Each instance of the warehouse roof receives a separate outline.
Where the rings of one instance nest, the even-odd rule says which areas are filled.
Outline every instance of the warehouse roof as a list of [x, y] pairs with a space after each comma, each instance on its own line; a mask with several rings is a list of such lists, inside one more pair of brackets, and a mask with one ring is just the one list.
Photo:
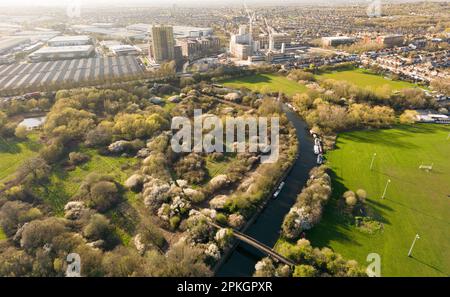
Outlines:
[[93, 45], [84, 45], [82, 46], [72, 46], [52, 47], [45, 47], [38, 50], [33, 53], [35, 54], [59, 53], [78, 52], [84, 52], [89, 51], [93, 49]]
[[90, 41], [90, 37], [86, 35], [77, 35], [75, 36], [58, 36], [53, 38], [48, 42], [62, 42], [79, 41]]

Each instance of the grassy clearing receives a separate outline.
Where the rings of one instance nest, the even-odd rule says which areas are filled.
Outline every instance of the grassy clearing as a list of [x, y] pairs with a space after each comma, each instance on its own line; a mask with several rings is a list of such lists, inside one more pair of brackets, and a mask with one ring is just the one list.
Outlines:
[[[51, 174], [49, 186], [46, 189], [40, 188], [38, 194], [50, 205], [56, 213], [62, 214], [63, 208], [64, 206], [77, 191], [81, 183], [89, 173], [94, 172], [111, 175], [117, 182], [122, 183], [131, 175], [132, 171], [131, 167], [137, 162], [136, 159], [127, 157], [101, 156], [93, 149], [82, 148], [80, 151], [89, 155], [90, 159], [87, 163], [77, 166], [75, 170], [69, 171], [65, 170], [62, 164], [55, 165]], [[128, 191], [126, 194], [127, 199], [132, 200], [135, 198], [133, 193]]]
[[0, 241], [6, 240], [7, 238], [7, 237], [2, 228], [1, 226], [0, 229]]
[[[374, 252], [380, 254], [382, 261], [382, 276], [450, 276], [450, 158], [450, 142], [447, 138], [450, 132], [450, 126], [423, 124], [411, 126], [400, 126], [394, 129], [371, 131], [357, 131], [340, 134], [337, 143], [337, 149], [327, 154], [328, 162], [333, 172], [333, 181], [334, 197], [327, 206], [321, 223], [307, 234], [313, 246], [328, 246], [347, 258], [356, 260], [365, 266], [367, 254]], [[348, 224], [338, 212], [336, 206], [336, 200], [346, 190], [356, 190], [360, 188], [365, 189], [369, 195], [368, 203], [384, 224], [383, 232], [372, 235], [361, 232], [353, 225]], [[406, 256], [416, 232], [421, 236], [414, 248], [412, 259]], [[434, 164], [433, 170], [427, 173], [417, 167], [422, 164]], [[381, 197], [388, 178], [392, 181], [388, 188], [386, 198], [382, 200]], [[377, 153], [372, 172], [369, 169], [373, 153]]]
[[268, 91], [273, 92], [282, 92], [289, 96], [293, 96], [297, 93], [301, 93], [307, 90], [305, 86], [294, 81], [292, 81], [283, 76], [279, 75], [271, 74], [259, 74], [257, 75], [249, 76], [232, 79], [223, 81], [222, 84], [225, 86], [233, 88], [239, 88], [244, 87], [250, 89], [254, 91], [264, 92]]
[[419, 87], [415, 84], [403, 81], [397, 81], [391, 80], [380, 75], [372, 73], [366, 69], [354, 68], [356, 69], [339, 71], [328, 72], [315, 76], [319, 79], [332, 79], [342, 81], [346, 81], [354, 84], [360, 87], [374, 89], [382, 87], [387, 84], [392, 90], [400, 90], [406, 88], [410, 88]]
[[0, 182], [4, 182], [8, 180], [11, 176], [17, 169], [21, 165], [23, 161], [36, 155], [38, 152], [41, 146], [38, 141], [38, 135], [34, 133], [31, 133], [26, 140], [21, 141], [17, 140], [7, 140], [0, 137]]
[[213, 178], [218, 175], [222, 174], [226, 174], [226, 172], [231, 162], [231, 160], [227, 158], [227, 159], [224, 160], [219, 162], [213, 161], [209, 159], [206, 160], [206, 168], [208, 172], [210, 178]]

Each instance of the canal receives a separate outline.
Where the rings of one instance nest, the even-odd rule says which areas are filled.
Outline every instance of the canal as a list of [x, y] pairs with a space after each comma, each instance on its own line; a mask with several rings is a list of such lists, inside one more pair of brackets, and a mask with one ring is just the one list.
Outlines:
[[[297, 196], [307, 181], [309, 172], [316, 164], [316, 158], [313, 152], [313, 140], [309, 133], [306, 123], [294, 112], [283, 105], [283, 108], [288, 118], [295, 128], [299, 144], [300, 154], [293, 167], [290, 173], [285, 180], [285, 184], [281, 192], [276, 199], [272, 199], [258, 217], [254, 224], [247, 229], [246, 234], [267, 245], [273, 247], [279, 237], [283, 219], [295, 202]], [[224, 264], [218, 270], [215, 276], [222, 276], [226, 277], [237, 276], [252, 276], [255, 270], [254, 266], [260, 259], [267, 256], [255, 248], [243, 242], [239, 242], [239, 244]]]

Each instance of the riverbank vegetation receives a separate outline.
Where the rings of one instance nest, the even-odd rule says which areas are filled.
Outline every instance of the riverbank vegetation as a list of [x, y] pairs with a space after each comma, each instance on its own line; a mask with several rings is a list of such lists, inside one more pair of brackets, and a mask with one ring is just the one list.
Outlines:
[[[212, 268], [229, 247], [232, 235], [231, 228], [241, 228], [254, 213], [274, 187], [277, 180], [295, 159], [297, 148], [294, 130], [281, 110], [279, 103], [249, 91], [236, 93], [204, 82], [198, 84], [195, 79], [191, 82], [159, 83], [134, 82], [114, 86], [65, 90], [38, 96], [37, 101], [48, 95], [48, 103], [45, 124], [22, 137], [16, 122], [11, 127], [12, 133], [3, 135], [8, 144], [24, 145], [33, 138], [38, 144], [32, 155], [25, 155], [23, 150], [8, 153], [25, 160], [4, 177], [12, 177], [0, 189], [0, 225], [4, 239], [0, 243], [0, 275], [17, 276], [64, 276], [67, 266], [66, 257], [70, 252], [78, 253], [83, 261], [81, 275], [86, 276], [209, 276]], [[170, 124], [172, 116], [185, 116], [193, 120], [193, 109], [202, 109], [204, 114], [216, 114], [222, 122], [229, 116], [278, 116], [280, 120], [280, 154], [278, 162], [271, 164], [260, 164], [261, 153], [175, 153], [170, 146], [171, 135]], [[21, 117], [29, 111], [26, 104], [20, 103], [20, 108], [15, 108], [14, 98], [3, 105], [2, 126], [15, 116]], [[218, 229], [211, 226], [210, 221], [220, 223], [224, 228]]]

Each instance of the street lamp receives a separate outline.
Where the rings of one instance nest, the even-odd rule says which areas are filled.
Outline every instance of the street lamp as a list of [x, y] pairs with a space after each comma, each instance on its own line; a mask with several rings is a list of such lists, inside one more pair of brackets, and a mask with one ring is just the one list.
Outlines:
[[420, 237], [417, 233], [413, 241], [408, 253], [408, 257], [411, 257], [412, 251], [417, 239], [420, 239]]
[[372, 159], [370, 167], [370, 170], [372, 170], [375, 158], [377, 154], [375, 153], [374, 152]]
[[389, 180], [388, 178], [386, 185], [382, 196], [381, 199], [384, 199], [387, 191], [388, 186], [391, 182], [390, 178]]

